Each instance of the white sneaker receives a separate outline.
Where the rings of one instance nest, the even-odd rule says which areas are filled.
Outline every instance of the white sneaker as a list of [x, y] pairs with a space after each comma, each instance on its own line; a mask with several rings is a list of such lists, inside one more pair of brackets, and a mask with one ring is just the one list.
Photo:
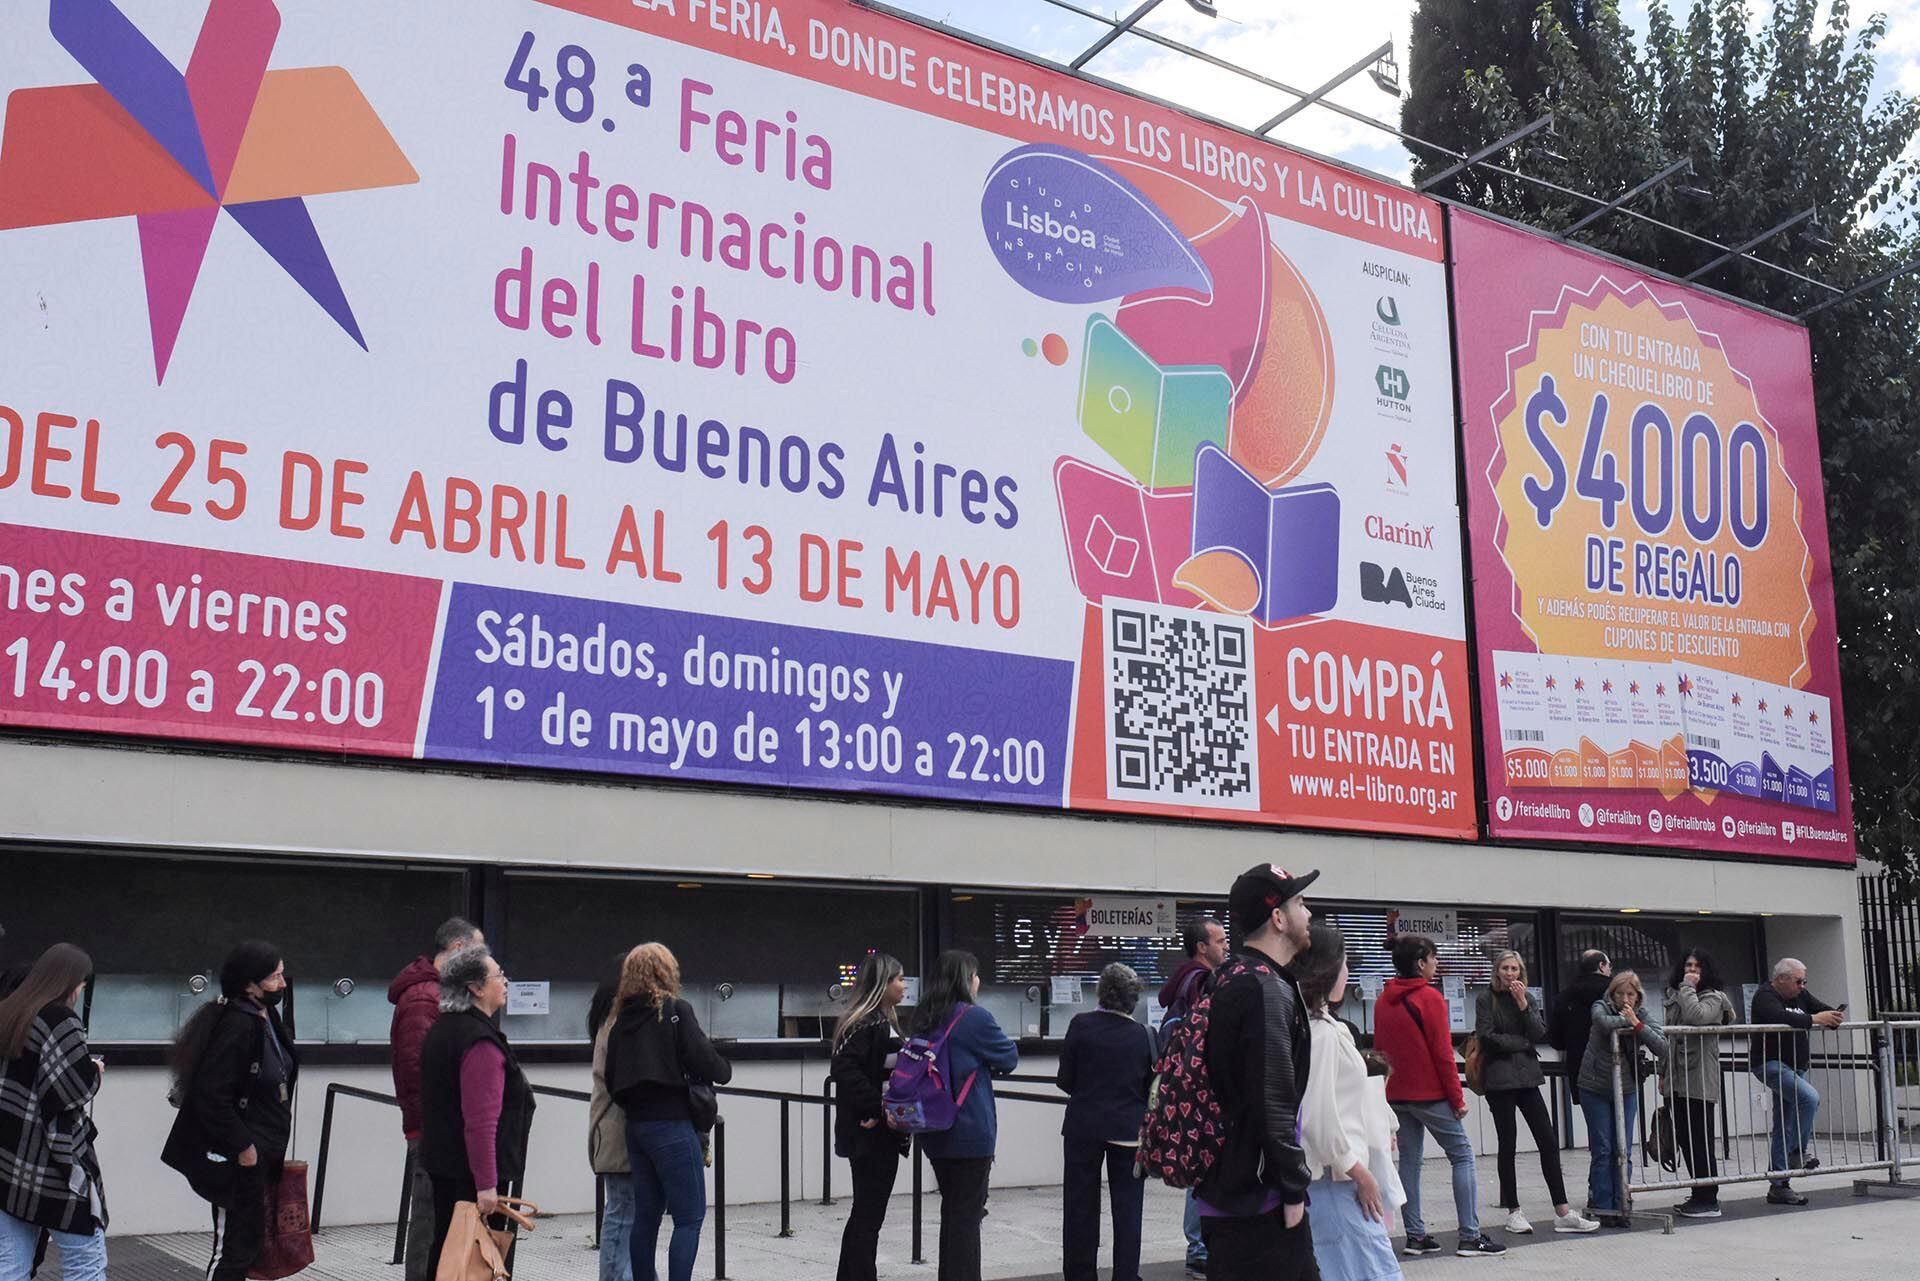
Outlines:
[[1530, 1222], [1518, 1208], [1514, 1208], [1509, 1212], [1504, 1224], [1504, 1230], [1511, 1234], [1530, 1234], [1535, 1230]]
[[1554, 1222], [1554, 1230], [1558, 1233], [1588, 1233], [1596, 1231], [1602, 1226], [1599, 1221], [1582, 1216], [1580, 1212], [1571, 1210], [1565, 1215], [1556, 1215]]

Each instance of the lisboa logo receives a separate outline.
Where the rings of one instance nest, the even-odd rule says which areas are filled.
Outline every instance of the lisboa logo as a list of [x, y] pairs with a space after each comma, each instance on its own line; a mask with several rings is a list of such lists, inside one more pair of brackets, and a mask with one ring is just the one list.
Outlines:
[[272, 0], [210, 0], [185, 74], [176, 68], [110, 0], [50, 0], [50, 34], [96, 82], [21, 89], [10, 95], [0, 151], [0, 230], [133, 216], [140, 244], [157, 381], [164, 380], [191, 296], [222, 210], [356, 343], [367, 346], [307, 204], [311, 196], [412, 184], [419, 177], [349, 74], [340, 66], [267, 69], [281, 17]]

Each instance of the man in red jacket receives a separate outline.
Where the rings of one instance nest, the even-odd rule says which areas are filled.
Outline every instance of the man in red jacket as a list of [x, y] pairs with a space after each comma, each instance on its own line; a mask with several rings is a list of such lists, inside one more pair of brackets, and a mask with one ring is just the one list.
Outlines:
[[433, 1203], [431, 1184], [418, 1152], [421, 1129], [420, 1086], [421, 1051], [427, 1034], [439, 1014], [439, 972], [449, 956], [466, 947], [484, 942], [482, 931], [462, 917], [453, 917], [441, 924], [433, 936], [433, 957], [418, 956], [391, 982], [387, 996], [395, 1008], [390, 1031], [390, 1047], [394, 1084], [410, 1159], [409, 1217], [405, 1254], [405, 1281], [430, 1281], [432, 1271]]
[[1375, 1008], [1375, 1048], [1385, 1055], [1394, 1069], [1387, 1079], [1387, 1096], [1399, 1120], [1399, 1169], [1407, 1197], [1404, 1213], [1407, 1234], [1403, 1252], [1411, 1257], [1439, 1252], [1443, 1248], [1427, 1230], [1420, 1212], [1420, 1179], [1426, 1133], [1432, 1133], [1451, 1162], [1453, 1192], [1459, 1220], [1458, 1256], [1483, 1257], [1504, 1254], [1506, 1247], [1481, 1233], [1477, 1215], [1477, 1184], [1473, 1150], [1462, 1122], [1467, 1112], [1452, 1047], [1448, 1003], [1432, 984], [1439, 971], [1438, 951], [1430, 938], [1400, 935], [1391, 942], [1396, 977], [1387, 983]]

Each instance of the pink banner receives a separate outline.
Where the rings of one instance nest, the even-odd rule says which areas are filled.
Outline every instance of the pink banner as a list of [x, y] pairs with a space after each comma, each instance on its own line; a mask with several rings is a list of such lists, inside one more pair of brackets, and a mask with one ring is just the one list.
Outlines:
[[1806, 330], [1786, 322], [1481, 217], [1450, 216], [1490, 827], [1496, 837], [1574, 840], [1852, 862], [1854, 856], [1829, 559]]

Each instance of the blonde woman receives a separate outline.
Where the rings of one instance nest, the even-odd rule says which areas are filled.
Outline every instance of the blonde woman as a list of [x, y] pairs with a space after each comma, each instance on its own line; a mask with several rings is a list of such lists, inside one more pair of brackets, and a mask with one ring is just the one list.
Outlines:
[[[1664, 1060], [1667, 1046], [1658, 1019], [1644, 1008], [1644, 993], [1638, 976], [1630, 969], [1614, 975], [1603, 997], [1592, 1006], [1592, 1029], [1577, 1084], [1588, 1131], [1590, 1159], [1589, 1189], [1590, 1209], [1606, 1214], [1623, 1210], [1619, 1163], [1624, 1154], [1630, 1167], [1632, 1133], [1639, 1103], [1639, 1047], [1644, 1046]], [[1620, 1128], [1628, 1137], [1625, 1154], [1618, 1149], [1614, 1105], [1614, 1067], [1619, 1061], [1624, 1123]]]
[[849, 1160], [852, 1178], [852, 1205], [843, 1234], [836, 1281], [876, 1281], [878, 1239], [907, 1139], [889, 1127], [884, 1120], [883, 1093], [901, 1043], [897, 1011], [905, 995], [906, 985], [902, 963], [886, 953], [872, 952], [861, 965], [848, 1008], [834, 1029], [830, 1072], [838, 1093], [834, 1127], [836, 1154]]
[[1525, 962], [1518, 953], [1507, 949], [1494, 955], [1494, 977], [1486, 990], [1477, 995], [1475, 1031], [1482, 1049], [1483, 1090], [1497, 1135], [1500, 1206], [1508, 1212], [1504, 1227], [1508, 1233], [1532, 1233], [1533, 1227], [1521, 1210], [1517, 1189], [1517, 1116], [1525, 1119], [1537, 1147], [1543, 1174], [1555, 1211], [1554, 1231], [1562, 1233], [1583, 1233], [1598, 1230], [1600, 1223], [1576, 1213], [1568, 1203], [1552, 1118], [1540, 1091], [1545, 1079], [1534, 1045], [1547, 1039], [1548, 1031], [1539, 1003], [1528, 994]]
[[655, 1258], [662, 1216], [670, 1213], [674, 1224], [669, 1247], [669, 1281], [691, 1281], [706, 1209], [704, 1144], [696, 1120], [711, 1128], [712, 1117], [697, 1114], [688, 1086], [723, 1084], [731, 1080], [732, 1066], [716, 1052], [698, 1023], [692, 1006], [681, 997], [680, 966], [670, 950], [657, 942], [636, 946], [626, 957], [615, 999], [604, 1071], [610, 1094], [624, 1111], [635, 1208], [629, 1244], [633, 1281], [657, 1281]]

